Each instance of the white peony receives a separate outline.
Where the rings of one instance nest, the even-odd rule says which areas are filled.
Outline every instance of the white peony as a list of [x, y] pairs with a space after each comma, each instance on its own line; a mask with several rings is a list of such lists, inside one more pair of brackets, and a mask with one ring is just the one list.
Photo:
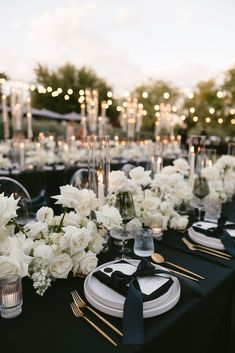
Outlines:
[[97, 220], [97, 222], [103, 224], [103, 226], [109, 230], [115, 227], [121, 228], [122, 218], [118, 209], [114, 207], [106, 205], [104, 205], [101, 211], [95, 211]]
[[52, 261], [54, 257], [54, 254], [52, 249], [51, 246], [42, 244], [44, 245], [42, 245], [37, 246], [34, 250], [34, 257], [39, 258], [41, 259], [44, 266], [48, 266]]
[[175, 166], [167, 166], [163, 168], [161, 172], [161, 174], [166, 176], [170, 175], [174, 173], [176, 173], [177, 169]]
[[44, 236], [48, 233], [48, 228], [47, 224], [40, 222], [42, 221], [34, 222], [36, 221], [31, 221], [25, 225], [24, 228], [26, 232], [28, 237], [34, 240], [35, 239], [39, 239]]
[[148, 212], [152, 212], [156, 211], [160, 204], [161, 200], [152, 194], [150, 190], [147, 190], [145, 193], [145, 197], [142, 202], [142, 208]]
[[68, 227], [63, 227], [64, 235], [61, 239], [60, 241], [60, 245], [62, 249], [69, 249], [71, 255], [73, 255], [84, 250], [92, 239], [89, 230], [85, 228], [79, 228], [72, 226], [66, 226]]
[[86, 252], [88, 253], [84, 252], [81, 255], [75, 259], [74, 260], [75, 265], [73, 271], [74, 276], [78, 276], [80, 275], [85, 276], [87, 275], [97, 267], [98, 261], [96, 255], [91, 251]]
[[57, 204], [61, 204], [63, 207], [68, 208], [72, 208], [83, 216], [89, 216], [91, 210], [95, 210], [97, 206], [97, 200], [95, 195], [93, 191], [92, 190], [84, 189], [80, 190], [75, 187], [71, 185], [64, 185], [66, 186], [61, 186], [60, 189], [61, 194], [53, 197], [53, 198], [57, 199], [56, 205]]
[[73, 264], [71, 257], [67, 254], [64, 253], [64, 254], [59, 255], [54, 257], [54, 258], [49, 267], [49, 272], [51, 276], [55, 278], [66, 279], [70, 271], [72, 270]]
[[42, 207], [37, 211], [36, 216], [37, 221], [40, 221], [47, 224], [51, 224], [52, 221], [54, 216], [54, 212], [52, 208], [48, 207]]
[[139, 166], [140, 167], [133, 168], [130, 172], [129, 174], [132, 180], [133, 180], [139, 185], [147, 186], [148, 185], [151, 183], [151, 179], [150, 177], [151, 171], [145, 171], [145, 169], [143, 167]]
[[207, 167], [202, 169], [201, 171], [201, 175], [206, 178], [210, 181], [211, 180], [219, 180], [220, 178], [219, 170], [214, 166], [210, 166], [212, 167]]

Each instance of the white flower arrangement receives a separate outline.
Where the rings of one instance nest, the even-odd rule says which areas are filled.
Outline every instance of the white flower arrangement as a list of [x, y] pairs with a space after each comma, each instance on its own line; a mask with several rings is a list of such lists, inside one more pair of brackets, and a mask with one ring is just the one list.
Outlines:
[[[85, 276], [96, 267], [98, 262], [97, 255], [103, 248], [103, 238], [98, 232], [96, 224], [88, 218], [92, 210], [95, 209], [97, 202], [95, 195], [91, 190], [79, 190], [69, 185], [61, 187], [61, 195], [56, 196], [57, 202], [65, 208], [64, 214], [59, 216], [54, 216], [53, 210], [48, 207], [43, 207], [38, 210], [35, 221], [28, 222], [24, 227], [19, 226], [15, 220], [18, 200], [12, 197], [4, 197], [3, 193], [0, 196], [1, 207], [0, 208], [0, 226], [1, 230], [0, 243], [0, 277], [9, 275], [15, 273], [22, 277], [28, 276], [34, 281], [33, 285], [36, 291], [39, 295], [43, 295], [54, 279], [67, 278], [68, 274], [72, 271], [74, 276]], [[74, 211], [66, 210], [73, 208]]]

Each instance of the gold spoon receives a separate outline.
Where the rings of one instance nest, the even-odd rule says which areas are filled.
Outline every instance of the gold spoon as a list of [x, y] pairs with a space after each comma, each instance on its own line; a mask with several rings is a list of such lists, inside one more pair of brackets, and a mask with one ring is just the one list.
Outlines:
[[188, 270], [185, 268], [170, 262], [166, 261], [162, 255], [158, 253], [153, 253], [151, 256], [152, 260], [155, 262], [160, 264], [163, 263], [170, 265], [185, 272], [190, 274], [200, 279], [205, 279], [205, 278], [193, 272]]

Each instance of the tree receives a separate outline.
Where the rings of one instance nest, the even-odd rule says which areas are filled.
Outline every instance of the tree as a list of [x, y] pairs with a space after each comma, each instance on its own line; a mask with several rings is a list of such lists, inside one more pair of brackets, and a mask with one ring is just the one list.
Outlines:
[[[174, 104], [180, 95], [180, 91], [175, 87], [169, 83], [161, 80], [154, 81], [150, 81], [149, 83], [138, 86], [132, 93], [137, 97], [139, 102], [143, 104], [144, 108], [147, 112], [147, 114], [143, 121], [143, 130], [154, 130], [155, 120], [156, 120], [155, 115], [156, 111], [154, 107], [162, 102]], [[169, 98], [164, 98], [164, 93], [169, 93]]]
[[[40, 109], [44, 108], [64, 114], [74, 111], [76, 112], [80, 112], [80, 104], [78, 101], [80, 90], [88, 88], [93, 89], [97, 89], [99, 93], [99, 97], [100, 101], [107, 99], [107, 92], [113, 89], [102, 78], [98, 77], [94, 71], [85, 67], [78, 69], [73, 65], [68, 63], [55, 70], [49, 70], [48, 67], [38, 64], [35, 71], [37, 83], [43, 86], [47, 91], [44, 93], [40, 93], [36, 89], [32, 95], [32, 103], [34, 107]], [[111, 119], [112, 123], [115, 123], [117, 116], [117, 112], [115, 108], [116, 102], [117, 101], [113, 100], [112, 109], [107, 110], [107, 114]], [[63, 91], [54, 97], [51, 94], [60, 88]], [[68, 89], [72, 89], [72, 93], [68, 94]], [[65, 95], [69, 96], [69, 100], [65, 100]], [[52, 92], [50, 88], [52, 88]]]

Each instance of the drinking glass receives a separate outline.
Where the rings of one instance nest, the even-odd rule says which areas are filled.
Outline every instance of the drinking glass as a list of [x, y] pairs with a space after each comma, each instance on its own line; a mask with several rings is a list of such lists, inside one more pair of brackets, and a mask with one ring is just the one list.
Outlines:
[[1, 316], [4, 318], [12, 318], [17, 316], [21, 313], [22, 309], [22, 305], [23, 301], [22, 296], [22, 286], [21, 279], [19, 276], [15, 275], [11, 275], [0, 278], [0, 308]]
[[127, 231], [126, 226], [128, 222], [132, 220], [135, 216], [135, 211], [133, 199], [131, 193], [127, 192], [122, 192], [117, 195], [116, 203], [115, 205], [118, 209], [122, 218], [123, 228], [122, 230], [111, 235], [114, 238], [122, 241], [121, 254], [121, 259], [125, 259], [125, 254], [130, 251], [126, 246], [127, 240], [132, 239], [133, 239], [133, 234], [128, 232]]
[[204, 200], [207, 195], [208, 197], [209, 192], [210, 192], [208, 183], [206, 178], [204, 177], [198, 176], [195, 180], [194, 184], [193, 193], [195, 197], [191, 202], [192, 206], [198, 209], [198, 220], [201, 220], [201, 213], [204, 208], [205, 208], [205, 204]]
[[135, 237], [134, 244], [134, 252], [137, 256], [142, 257], [149, 257], [154, 251], [154, 243], [152, 233], [149, 229], [140, 229], [142, 230], [138, 231]]

